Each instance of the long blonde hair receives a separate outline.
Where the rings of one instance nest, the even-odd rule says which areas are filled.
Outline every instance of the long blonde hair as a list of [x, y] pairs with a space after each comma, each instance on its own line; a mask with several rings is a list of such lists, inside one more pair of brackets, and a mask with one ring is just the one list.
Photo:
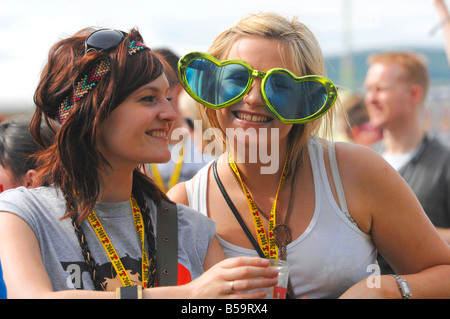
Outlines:
[[[227, 56], [233, 44], [243, 37], [254, 36], [273, 39], [280, 41], [280, 54], [284, 64], [292, 66], [292, 70], [297, 76], [310, 75], [326, 75], [324, 59], [319, 43], [313, 33], [295, 17], [291, 20], [274, 13], [260, 13], [249, 15], [243, 18], [230, 28], [215, 38], [207, 53], [223, 61]], [[306, 146], [311, 135], [317, 136], [322, 123], [325, 131], [330, 134], [333, 115], [333, 108], [321, 118], [306, 124], [295, 124], [289, 133], [288, 144], [290, 155], [288, 174], [292, 173], [295, 168], [307, 157], [308, 152]], [[225, 135], [224, 128], [221, 128], [218, 122], [215, 110], [202, 106], [201, 111], [207, 126], [221, 129], [225, 143]]]

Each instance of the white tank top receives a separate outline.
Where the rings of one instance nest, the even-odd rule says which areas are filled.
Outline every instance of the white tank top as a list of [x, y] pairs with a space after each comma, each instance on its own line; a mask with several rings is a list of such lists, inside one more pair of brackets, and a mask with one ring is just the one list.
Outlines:
[[[342, 211], [335, 200], [330, 187], [324, 162], [322, 144], [317, 140], [311, 137], [309, 145], [309, 154], [312, 166], [315, 190], [315, 210], [311, 221], [304, 233], [287, 245], [287, 260], [291, 265], [290, 279], [296, 298], [337, 298], [353, 285], [372, 274], [375, 268], [377, 252], [370, 236], [361, 231], [348, 213], [343, 190], [334, 153], [334, 144], [329, 144], [330, 161]], [[212, 162], [200, 170], [195, 178], [185, 183], [190, 206], [208, 217], [206, 200], [208, 173]], [[243, 248], [232, 244], [216, 236], [227, 258], [238, 256], [259, 256], [255, 250]]]

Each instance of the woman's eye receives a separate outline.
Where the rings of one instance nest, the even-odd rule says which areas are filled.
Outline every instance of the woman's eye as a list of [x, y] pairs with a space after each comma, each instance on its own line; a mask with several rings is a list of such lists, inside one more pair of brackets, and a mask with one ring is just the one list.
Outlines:
[[145, 102], [152, 103], [155, 101], [155, 96], [146, 96], [142, 98], [141, 97], [141, 101]]

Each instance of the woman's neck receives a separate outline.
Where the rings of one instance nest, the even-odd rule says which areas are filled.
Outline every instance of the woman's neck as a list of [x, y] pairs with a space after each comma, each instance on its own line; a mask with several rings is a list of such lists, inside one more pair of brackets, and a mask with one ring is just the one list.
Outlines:
[[263, 185], [273, 185], [278, 186], [278, 182], [281, 177], [287, 154], [287, 146], [280, 145], [279, 150], [276, 154], [270, 154], [270, 161], [262, 161], [258, 157], [256, 161], [252, 159], [250, 155], [243, 157], [235, 152], [232, 153], [233, 158], [239, 171], [239, 174], [243, 182], [248, 188], [253, 189], [261, 187]]
[[129, 199], [132, 191], [133, 179], [133, 171], [128, 169], [126, 170], [120, 170], [112, 168], [108, 168], [100, 174], [101, 180], [101, 190], [97, 201], [107, 203], [121, 202]]

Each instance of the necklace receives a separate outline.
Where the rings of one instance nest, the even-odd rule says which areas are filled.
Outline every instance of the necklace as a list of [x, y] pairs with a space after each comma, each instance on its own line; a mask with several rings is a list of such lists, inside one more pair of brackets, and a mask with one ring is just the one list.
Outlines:
[[[229, 152], [228, 157], [229, 164], [240, 184], [245, 196], [252, 218], [259, 245], [266, 258], [275, 259], [279, 259], [279, 249], [275, 239], [276, 215], [276, 209], [278, 197], [281, 187], [286, 177], [289, 154], [287, 155], [275, 197], [268, 220], [269, 220], [268, 235], [267, 235], [260, 217], [261, 215], [257, 206], [247, 188], [241, 178], [237, 167], [231, 154]], [[291, 237], [285, 230], [285, 237]], [[284, 246], [286, 245], [280, 241], [278, 242]], [[284, 230], [289, 228], [284, 224], [285, 225]], [[278, 228], [279, 233], [280, 228]]]
[[[286, 261], [286, 247], [292, 240], [290, 228], [288, 226], [288, 219], [293, 205], [294, 197], [294, 192], [296, 185], [296, 173], [297, 169], [295, 169], [292, 179], [293, 179], [292, 186], [290, 194], [289, 201], [285, 217], [283, 223], [278, 224], [274, 227], [273, 232], [275, 238], [275, 242], [279, 250], [279, 258]], [[245, 193], [243, 187], [234, 171], [230, 164], [229, 166], [235, 181], [238, 185], [241, 190]], [[269, 220], [269, 216], [265, 213], [260, 208], [253, 199], [256, 208], [261, 215], [267, 220]], [[248, 188], [247, 189], [248, 193], [251, 194]]]
[[[147, 241], [149, 249], [147, 262], [145, 262], [143, 258], [142, 273], [142, 284], [148, 288], [150, 287], [154, 287], [156, 283], [156, 274], [155, 237], [153, 231], [152, 221], [147, 203], [143, 197], [139, 195], [134, 203], [136, 206], [133, 210], [133, 214], [135, 214], [136, 207], [140, 206], [144, 208], [141, 217], [143, 221], [143, 228], [147, 234]], [[95, 290], [105, 290], [106, 288], [100, 281], [98, 277], [96, 263], [94, 258], [90, 252], [84, 232], [77, 220], [77, 214], [73, 214], [71, 218], [74, 229], [77, 236], [84, 259], [89, 271], [90, 276], [94, 284]], [[70, 211], [75, 211], [74, 206], [71, 204], [66, 191], [64, 191], [64, 196], [69, 209]], [[143, 239], [144, 231], [139, 235], [141, 240], [142, 249], [144, 249]], [[120, 275], [116, 268], [117, 275]], [[133, 204], [130, 198], [130, 202]]]
[[[92, 210], [87, 219], [97, 236], [113, 266], [123, 286], [134, 286], [114, 247], [100, 221], [93, 210]], [[137, 233], [138, 233], [141, 244], [142, 256], [142, 282], [143, 288], [148, 288], [147, 286], [149, 278], [149, 267], [148, 256], [145, 247], [145, 238], [143, 222], [141, 211], [132, 195], [130, 199], [133, 215], [133, 219]]]
[[178, 183], [183, 163], [184, 151], [184, 146], [183, 146], [180, 151], [177, 162], [176, 162], [171, 176], [168, 182], [168, 185], [166, 186], [162, 177], [156, 164], [152, 163], [150, 166], [154, 180], [163, 191], [166, 192], [172, 187], [176, 184]]

